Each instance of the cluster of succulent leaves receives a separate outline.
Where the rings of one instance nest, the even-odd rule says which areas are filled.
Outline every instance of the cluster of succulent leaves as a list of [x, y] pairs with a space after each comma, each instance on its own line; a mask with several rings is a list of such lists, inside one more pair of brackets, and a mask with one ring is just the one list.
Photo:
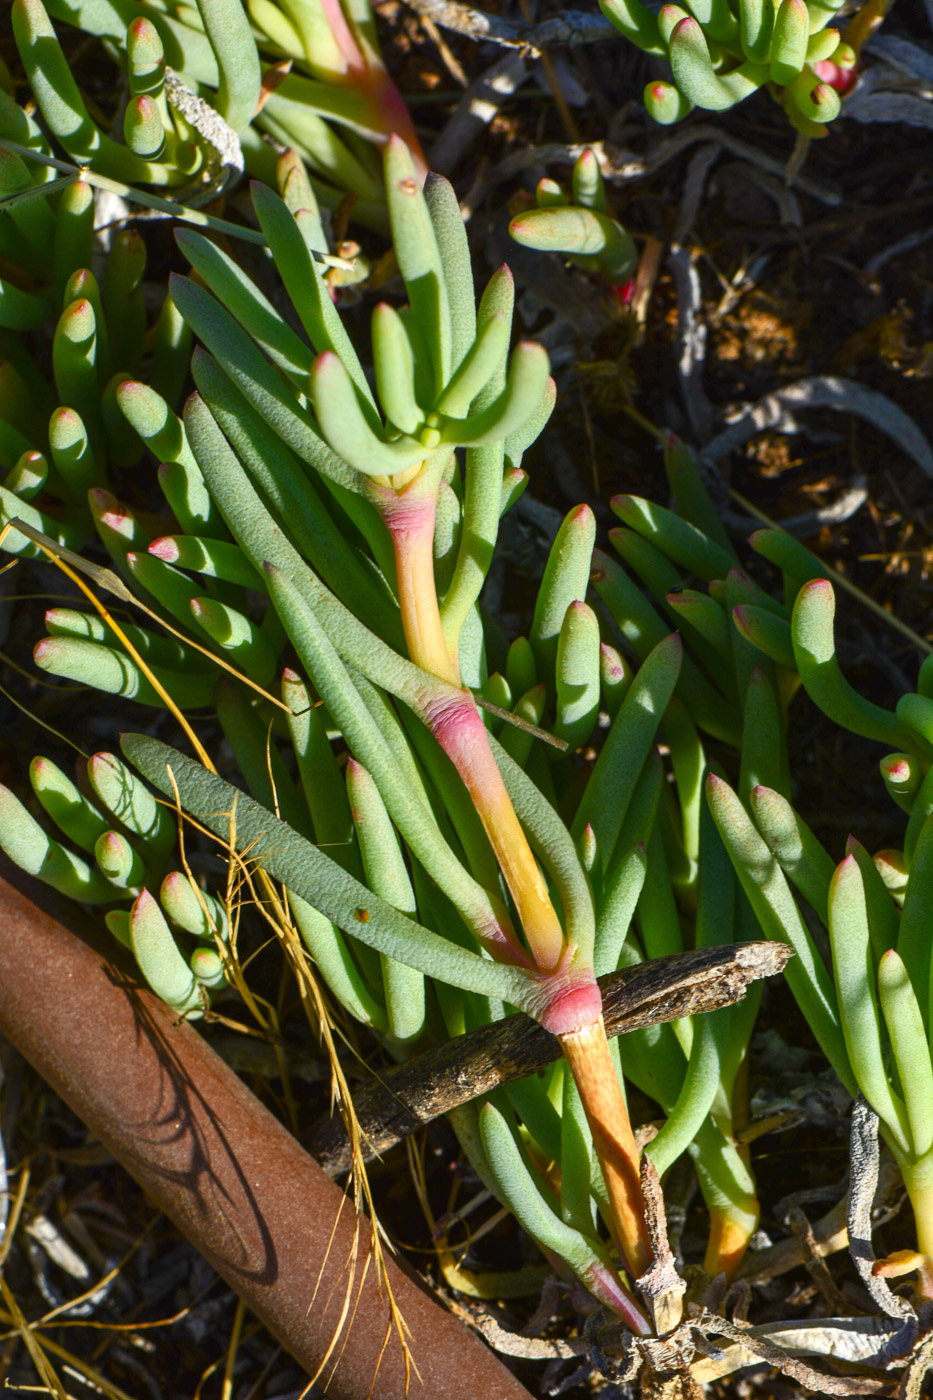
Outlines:
[[[930, 1046], [933, 934], [933, 668], [929, 658], [921, 665], [916, 690], [903, 695], [892, 712], [864, 698], [845, 680], [837, 660], [834, 636], [835, 598], [818, 560], [796, 541], [774, 530], [753, 535], [751, 544], [783, 572], [784, 609], [737, 608], [736, 623], [789, 676], [795, 671], [811, 699], [835, 723], [863, 738], [896, 750], [880, 760], [881, 777], [889, 794], [907, 816], [902, 847], [870, 853], [853, 834], [838, 865], [792, 806], [788, 782], [763, 782], [742, 798], [715, 777], [708, 784], [708, 801], [740, 881], [766, 934], [791, 942], [796, 952], [789, 978], [798, 1003], [830, 1064], [850, 1093], [861, 1092], [880, 1120], [881, 1131], [901, 1169], [915, 1217], [918, 1247], [881, 1263], [882, 1273], [919, 1272], [919, 1291], [930, 1297], [933, 1286], [933, 1077]], [[828, 933], [831, 967], [822, 958], [810, 931], [818, 921]]]
[[[407, 149], [395, 141], [386, 150], [386, 187], [408, 307], [378, 306], [373, 315], [374, 396], [311, 251], [313, 232], [271, 189], [255, 186], [253, 207], [308, 341], [293, 331], [233, 260], [197, 232], [176, 234], [199, 279], [175, 278], [172, 304], [200, 343], [192, 364], [197, 389], [180, 420], [156, 389], [127, 379], [115, 397], [126, 422], [155, 455], [177, 529], [153, 539], [133, 512], [98, 487], [91, 491], [92, 520], [117, 572], [174, 634], [71, 608], [52, 608], [35, 659], [47, 673], [158, 706], [169, 696], [182, 709], [212, 705], [252, 797], [246, 797], [203, 766], [143, 735], [127, 739], [125, 752], [156, 788], [228, 842], [234, 810], [236, 847], [288, 888], [293, 920], [334, 995], [353, 1015], [385, 1034], [398, 1051], [487, 1022], [509, 1004], [540, 1014], [540, 975], [479, 955], [502, 880], [476, 812], [429, 724], [431, 709], [453, 690], [406, 660], [397, 588], [399, 504], [434, 491], [433, 566], [444, 628], [463, 683], [525, 726], [487, 714], [500, 772], [563, 910], [576, 954], [597, 972], [683, 946], [670, 871], [701, 942], [731, 937], [718, 890], [724, 881], [741, 930], [752, 928], [714, 830], [698, 803], [703, 760], [695, 724], [672, 692], [691, 690], [695, 667], [665, 626], [641, 648], [622, 630], [637, 670], [608, 641], [587, 597], [596, 525], [587, 508], [572, 511], [554, 544], [529, 634], [507, 644], [477, 608], [501, 518], [526, 484], [520, 456], [548, 416], [554, 397], [543, 350], [521, 344], [508, 356], [513, 284], [502, 268], [475, 306], [465, 231], [450, 185], [432, 178], [422, 196]], [[561, 1067], [458, 1112], [457, 1126], [478, 1171], [541, 1242], [556, 1252], [608, 1302], [627, 1310], [597, 1223], [606, 1197], [573, 1078]], [[97, 869], [56, 841], [9, 795], [0, 834], [8, 855], [76, 897], [120, 905], [107, 919], [154, 987], [176, 1007], [202, 1007], [210, 982], [176, 950], [151, 888], [166, 857], [118, 809], [114, 825], [44, 759], [33, 772], [35, 794], [72, 843], [96, 854]], [[717, 1225], [714, 1252], [753, 1229], [757, 1211], [747, 1167], [731, 1139], [732, 1094], [754, 1013], [751, 1002], [741, 1012], [628, 1038], [622, 1059], [670, 1116], [650, 1150], [661, 1170], [692, 1144]], [[223, 930], [222, 904], [174, 872], [161, 887], [162, 909], [184, 937]], [[575, 751], [596, 735], [602, 712], [611, 720], [598, 760], [581, 792]], [[741, 705], [718, 694], [710, 703], [715, 733], [736, 739]], [[671, 808], [655, 741], [662, 717], [681, 800]], [[568, 747], [563, 754], [541, 744], [529, 727], [544, 724]], [[565, 1163], [560, 1186], [542, 1170], [551, 1159]], [[734, 562], [723, 546], [709, 543], [720, 571]], [[289, 640], [305, 674], [281, 665]], [[634, 910], [639, 937], [625, 940]], [[342, 766], [333, 734], [350, 757]]]
[[[779, 602], [736, 566], [735, 556], [689, 455], [672, 439], [667, 448], [668, 477], [677, 514], [634, 497], [617, 497], [611, 505], [626, 527], [609, 533], [632, 576], [661, 604], [663, 616], [608, 557], [596, 555], [593, 584], [630, 646], [642, 657], [675, 621], [686, 645], [679, 685], [687, 727], [678, 716], [678, 689], [662, 721], [683, 817], [674, 838], [662, 815], [646, 850], [662, 845], [682, 917], [695, 901], [697, 939], [702, 942], [705, 916], [715, 911], [712, 927], [738, 939], [758, 931], [791, 944], [796, 955], [784, 971], [788, 983], [822, 1051], [849, 1093], [863, 1093], [902, 1172], [916, 1222], [917, 1250], [899, 1252], [877, 1267], [890, 1276], [916, 1271], [924, 1295], [933, 1288], [933, 981], [933, 660], [921, 665], [916, 691], [902, 696], [893, 712], [863, 698], [846, 680], [837, 661], [834, 633], [835, 597], [819, 559], [782, 530], [759, 530], [749, 538], [753, 549], [782, 572], [784, 601]], [[907, 817], [902, 847], [872, 853], [852, 834], [838, 865], [793, 807], [786, 741], [789, 705], [800, 686], [829, 719], [857, 736], [897, 749], [879, 761], [884, 786]], [[628, 1052], [639, 1036], [670, 1043], [677, 1028], [662, 1025], [622, 1041], [624, 1073], [668, 1109], [668, 1101], [650, 1082], [665, 1064], [656, 1043], [641, 1067]], [[738, 1197], [733, 1195], [723, 1216], [704, 1176], [706, 1162], [723, 1162], [722, 1150], [704, 1152], [709, 1124], [691, 1144], [715, 1229], [735, 1241]], [[698, 732], [740, 748], [737, 786], [696, 748]], [[734, 1145], [733, 1123], [722, 1114], [724, 1085], [734, 1094], [729, 1057], [711, 1119]], [[703, 1028], [730, 1016], [748, 1034], [755, 1012], [746, 1004], [702, 1019]], [[670, 944], [653, 942], [641, 922], [642, 895], [634, 917], [646, 950], [670, 951]], [[821, 923], [832, 960], [826, 961], [812, 932]], [[736, 884], [729, 893], [719, 860], [731, 860]], [[707, 592], [686, 586], [687, 575], [705, 581]], [[718, 1263], [729, 1266], [729, 1249], [720, 1245]], [[745, 1053], [741, 1031], [731, 1053]]]
[[[114, 753], [100, 752], [87, 761], [86, 772], [92, 800], [52, 760], [34, 757], [29, 776], [37, 803], [71, 846], [52, 838], [9, 788], [0, 786], [0, 829], [4, 851], [19, 867], [70, 898], [91, 905], [114, 905], [133, 899], [131, 911], [115, 906], [106, 913], [106, 923], [112, 934], [132, 952], [144, 977], [170, 1007], [191, 1017], [200, 1016], [207, 1003], [207, 990], [224, 984], [224, 967], [215, 945], [226, 936], [228, 924], [223, 902], [204, 892], [187, 872], [165, 868], [177, 838], [176, 822], [167, 806], [157, 803], [148, 787]], [[191, 945], [188, 958], [183, 956], [164, 916]], [[161, 881], [159, 902], [148, 892]], [[93, 865], [80, 852], [93, 857]]]
[[666, 3], [656, 14], [639, 0], [600, 0], [601, 8], [622, 34], [645, 52], [669, 60], [673, 81], [652, 81], [645, 87], [644, 100], [651, 117], [667, 125], [683, 119], [694, 108], [724, 112], [767, 84], [771, 86], [795, 129], [812, 138], [826, 135], [826, 125], [837, 116], [841, 105], [836, 87], [820, 78], [820, 64], [833, 64], [834, 70], [851, 70], [856, 56], [831, 24], [842, 7], [842, 0], [692, 0], [685, 0], [685, 7]]
[[[303, 335], [220, 246], [190, 229], [175, 234], [195, 276], [175, 277], [155, 327], [148, 385], [140, 381], [147, 335], [141, 243], [132, 233], [116, 238], [100, 288], [89, 270], [94, 193], [83, 180], [43, 193], [43, 177], [8, 150], [1, 170], [14, 202], [0, 224], [3, 257], [28, 273], [35, 291], [3, 282], [2, 516], [73, 549], [95, 537], [153, 625], [63, 606], [51, 610], [34, 658], [46, 673], [157, 707], [214, 711], [250, 795], [199, 762], [144, 734], [126, 737], [124, 753], [155, 790], [287, 890], [291, 918], [334, 997], [400, 1055], [521, 1009], [547, 1022], [567, 990], [640, 959], [754, 936], [758, 927], [794, 945], [789, 984], [836, 1073], [875, 1106], [916, 1205], [921, 1256], [932, 1244], [923, 1217], [932, 1151], [927, 864], [933, 859], [933, 683], [926, 673], [895, 716], [868, 704], [847, 687], [834, 658], [831, 591], [812, 556], [780, 532], [759, 532], [751, 545], [784, 572], [785, 602], [777, 603], [743, 571], [688, 451], [672, 438], [665, 453], [674, 511], [629, 495], [615, 499], [617, 560], [595, 549], [595, 520], [584, 506], [569, 513], [552, 547], [527, 636], [507, 640], [478, 607], [503, 517], [527, 485], [521, 457], [549, 418], [554, 391], [544, 350], [527, 342], [510, 351], [513, 287], [507, 268], [493, 274], [477, 306], [465, 230], [453, 189], [433, 176], [422, 189], [408, 147], [391, 139], [384, 154], [384, 190], [406, 305], [378, 304], [371, 319], [371, 376], [355, 350], [315, 256], [324, 236], [302, 163], [287, 155], [277, 171], [281, 194], [254, 184], [252, 208]], [[71, 845], [60, 844], [10, 792], [0, 798], [0, 843], [15, 862], [77, 899], [112, 906], [106, 921], [168, 1004], [195, 1015], [222, 982], [228, 906], [167, 863], [176, 820], [114, 755], [96, 755], [87, 767], [93, 800], [45, 758], [32, 764], [33, 796]], [[622, 1284], [601, 1223], [613, 1220], [589, 1117], [566, 1060], [455, 1112], [455, 1127], [477, 1172], [537, 1240], [640, 1331], [649, 1324]], [[754, 991], [740, 1007], [631, 1034], [611, 1049], [616, 1069], [657, 1101], [666, 1120], [647, 1150], [660, 1174], [689, 1151], [710, 1211], [709, 1272], [734, 1271], [758, 1221], [755, 1185], [738, 1134], [747, 1114], [742, 1071], [757, 1004]], [[855, 841], [838, 871], [791, 807], [786, 712], [800, 681], [818, 705], [852, 731], [898, 748], [883, 766], [889, 789], [910, 812], [903, 852], [871, 858]], [[562, 912], [561, 945], [548, 965], [515, 937], [501, 856], [463, 776], [484, 745], [539, 864], [543, 894]], [[110, 468], [136, 466], [151, 451], [172, 523], [158, 535], [111, 491]], [[584, 158], [574, 173], [576, 205], [538, 212], [593, 215], [609, 253], [596, 163]], [[14, 335], [54, 319], [51, 384]], [[824, 964], [787, 882], [828, 925], [835, 965]], [[32, 119], [8, 102], [2, 109], [21, 146], [45, 140]], [[195, 394], [175, 413], [192, 336]], [[3, 547], [32, 555], [36, 538], [11, 529]], [[711, 741], [738, 773], [735, 791], [707, 752]]]
[[[75, 5], [57, 0], [13, 0], [13, 26], [20, 57], [47, 131], [75, 162], [91, 166], [96, 174], [134, 186], [182, 187], [186, 199], [210, 196], [223, 181], [225, 159], [254, 175], [272, 183], [277, 150], [293, 149], [310, 169], [320, 203], [333, 207], [349, 193], [357, 220], [383, 230], [385, 214], [378, 147], [395, 131], [418, 153], [418, 145], [410, 116], [382, 61], [372, 13], [366, 0], [325, 6], [318, 0], [298, 0], [283, 7], [270, 0], [252, 0], [247, 10], [239, 0], [207, 0], [157, 7], [130, 0], [82, 0]], [[79, 88], [52, 25], [56, 18], [100, 38], [126, 77], [127, 91], [120, 139], [97, 124]], [[0, 135], [15, 140], [5, 121], [0, 123]]]
[[[125, 553], [138, 539], [138, 530], [111, 493], [115, 473], [138, 466], [148, 448], [160, 459], [159, 484], [169, 510], [192, 532], [216, 529], [217, 514], [182, 442], [174, 415], [189, 369], [192, 333], [167, 292], [154, 316], [146, 309], [146, 240], [132, 227], [114, 230], [109, 242], [95, 231], [95, 182], [75, 174], [57, 178], [50, 166], [0, 146], [0, 185], [4, 206], [0, 221], [0, 356], [0, 524], [16, 516], [61, 545], [77, 550], [99, 536], [126, 575]], [[315, 197], [304, 163], [290, 149], [276, 160], [276, 182], [316, 254], [327, 245]], [[48, 140], [32, 116], [0, 92], [0, 125], [19, 149], [49, 157]], [[157, 658], [181, 679], [180, 664], [192, 671], [179, 649], [163, 645]], [[36, 546], [14, 531], [5, 540], [6, 550], [34, 557]], [[211, 690], [202, 682], [180, 693], [185, 702], [203, 703]], [[147, 384], [137, 383], [145, 359]], [[209, 592], [223, 588], [212, 580]], [[45, 357], [51, 340], [51, 364]]]
[[[917, 1271], [924, 1294], [933, 1284], [933, 1085], [930, 1048], [933, 836], [933, 663], [921, 665], [917, 690], [902, 697], [893, 713], [858, 695], [841, 673], [834, 642], [834, 592], [818, 559], [789, 535], [777, 530], [758, 530], [749, 541], [755, 551], [781, 570], [785, 597], [782, 604], [734, 568], [722, 580], [710, 576], [711, 557], [685, 527], [685, 520], [705, 525], [713, 537], [715, 525], [690, 471], [670, 482], [682, 519], [630, 497], [612, 503], [629, 528], [611, 535], [633, 574], [677, 617], [689, 650], [692, 640], [709, 676], [728, 675], [726, 639], [748, 682], [742, 719], [741, 768], [736, 790], [712, 764], [706, 773], [704, 810], [713, 820], [755, 923], [766, 935], [789, 943], [797, 954], [785, 971], [789, 985], [825, 1056], [850, 1094], [862, 1093], [879, 1118], [883, 1135], [898, 1162], [914, 1209], [919, 1250], [904, 1252], [881, 1266], [889, 1274]], [[860, 737], [898, 749], [881, 760], [881, 774], [889, 794], [908, 815], [902, 848], [870, 853], [854, 835], [848, 838], [844, 859], [837, 864], [794, 808], [785, 744], [788, 705], [800, 686], [831, 720]], [[620, 571], [604, 566], [597, 571], [596, 587], [636, 645], [647, 646], [665, 625], [623, 581]], [[715, 735], [702, 689], [699, 672], [689, 688], [696, 725]], [[708, 594], [684, 586], [671, 564], [708, 581]], [[817, 921], [826, 929], [832, 963], [826, 962], [812, 933]]]
[[[147, 246], [134, 229], [117, 230], [101, 263], [94, 231], [94, 189], [84, 179], [51, 180], [52, 171], [9, 150], [0, 150], [0, 180], [9, 203], [0, 219], [0, 252], [5, 266], [0, 281], [0, 465], [0, 521], [16, 516], [64, 546], [78, 549], [94, 537], [94, 519], [109, 508], [106, 488], [113, 468], [132, 468], [143, 458], [144, 445], [119, 408], [121, 385], [140, 372], [145, 354], [152, 386], [170, 403], [180, 396], [190, 355], [190, 333], [168, 296], [152, 319], [143, 298]], [[43, 151], [44, 139], [32, 118], [0, 93], [1, 119], [23, 149]], [[21, 533], [7, 535], [6, 549], [32, 555], [36, 549]], [[47, 373], [46, 344], [51, 338], [51, 373]]]
[[540, 179], [535, 192], [536, 207], [517, 214], [510, 222], [509, 233], [520, 245], [537, 250], [561, 253], [585, 270], [596, 272], [616, 285], [633, 275], [637, 262], [635, 243], [621, 224], [608, 213], [605, 184], [595, 153], [587, 147], [573, 165], [571, 193], [569, 197], [556, 180], [546, 177]]

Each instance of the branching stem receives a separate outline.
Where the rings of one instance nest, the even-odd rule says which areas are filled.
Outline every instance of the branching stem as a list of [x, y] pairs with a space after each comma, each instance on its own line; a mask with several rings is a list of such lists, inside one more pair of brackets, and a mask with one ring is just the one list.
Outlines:
[[373, 489], [394, 547], [401, 617], [410, 659], [426, 671], [458, 687], [459, 696], [426, 704], [428, 727], [454, 765], [467, 788], [490, 841], [516, 907], [527, 943], [543, 982], [542, 1024], [547, 1024], [549, 1011], [579, 1091], [605, 1179], [612, 1212], [612, 1232], [621, 1257], [636, 1278], [646, 1271], [653, 1260], [639, 1178], [639, 1157], [622, 1091], [611, 1056], [594, 980], [585, 976], [585, 969], [572, 969], [584, 978], [577, 990], [570, 984], [574, 949], [569, 947], [544, 879], [500, 774], [484, 722], [469, 691], [461, 688], [460, 670], [445, 641], [434, 576], [433, 543], [436, 508], [436, 483], [426, 468], [400, 489], [378, 486]]

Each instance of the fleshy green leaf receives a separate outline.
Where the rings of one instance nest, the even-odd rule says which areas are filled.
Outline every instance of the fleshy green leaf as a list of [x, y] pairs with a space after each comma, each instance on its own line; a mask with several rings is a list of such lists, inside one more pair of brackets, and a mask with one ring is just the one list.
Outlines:
[[828, 910], [828, 925], [842, 1028], [852, 1069], [866, 1098], [885, 1125], [895, 1147], [902, 1152], [909, 1149], [908, 1123], [903, 1101], [893, 1092], [885, 1069], [864, 889], [859, 868], [853, 857], [848, 856], [837, 869], [830, 887]]
[[533, 981], [518, 969], [497, 964], [457, 946], [415, 923], [372, 894], [317, 848], [240, 791], [169, 746], [147, 736], [129, 734], [122, 739], [124, 752], [150, 782], [167, 797], [173, 796], [167, 769], [174, 775], [183, 809], [205, 824], [223, 841], [230, 841], [233, 815], [237, 848], [246, 859], [288, 886], [358, 940], [427, 975], [480, 994], [497, 996], [531, 1012], [536, 1002]]

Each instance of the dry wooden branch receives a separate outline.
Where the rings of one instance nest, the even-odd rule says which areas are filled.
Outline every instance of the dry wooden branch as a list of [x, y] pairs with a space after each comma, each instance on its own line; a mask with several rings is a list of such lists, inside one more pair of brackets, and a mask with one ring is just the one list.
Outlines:
[[481, 42], [494, 42], [504, 46], [524, 49], [536, 54], [546, 47], [557, 45], [573, 46], [616, 38], [618, 31], [609, 19], [603, 15], [571, 10], [550, 17], [542, 22], [512, 21], [476, 8], [459, 0], [406, 0], [410, 7], [422, 18], [428, 18], [435, 24]]
[[[363, 1134], [367, 1158], [375, 1156], [445, 1112], [507, 1082], [524, 1077], [556, 1060], [561, 1053], [557, 1040], [528, 1017], [518, 1014], [458, 1037], [415, 1058], [365, 1085], [353, 1098]], [[645, 963], [601, 978], [607, 1032], [612, 1036], [651, 1024], [705, 1012], [741, 999], [750, 982], [780, 972], [792, 954], [788, 946], [775, 942], [752, 942], [697, 950]], [[308, 1148], [328, 1173], [334, 1176], [350, 1168], [349, 1145], [340, 1119], [328, 1117], [313, 1127]]]

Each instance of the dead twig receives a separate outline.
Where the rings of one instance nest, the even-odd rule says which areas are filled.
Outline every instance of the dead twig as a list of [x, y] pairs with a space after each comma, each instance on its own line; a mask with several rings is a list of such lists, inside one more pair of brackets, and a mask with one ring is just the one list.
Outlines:
[[805, 1388], [818, 1394], [847, 1396], [856, 1395], [875, 1395], [890, 1391], [890, 1381], [885, 1378], [839, 1377], [817, 1370], [798, 1358], [792, 1357], [780, 1346], [756, 1329], [727, 1320], [704, 1309], [690, 1309], [692, 1325], [704, 1334], [724, 1337], [749, 1354], [750, 1360], [759, 1359], [773, 1366]]
[[[518, 1014], [454, 1039], [373, 1080], [353, 1095], [367, 1158], [377, 1155], [445, 1112], [513, 1080], [527, 1076], [560, 1057], [558, 1040], [529, 1018]], [[607, 1033], [612, 1036], [653, 1023], [676, 1019], [740, 1000], [749, 981], [779, 973], [791, 954], [786, 945], [770, 941], [696, 950], [642, 964], [601, 978]], [[308, 1148], [331, 1176], [350, 1168], [349, 1147], [341, 1121], [327, 1117], [313, 1127]]]
[[636, 1286], [649, 1308], [656, 1332], [661, 1337], [679, 1325], [683, 1312], [683, 1296], [688, 1286], [677, 1270], [675, 1259], [668, 1240], [665, 1204], [657, 1171], [647, 1153], [642, 1153], [640, 1167], [640, 1182], [646, 1209], [646, 1217], [654, 1261], [649, 1269], [638, 1278]]
[[872, 1231], [871, 1210], [877, 1188], [879, 1169], [878, 1119], [860, 1093], [853, 1104], [850, 1149], [851, 1164], [847, 1214], [850, 1254], [861, 1282], [881, 1313], [906, 1323], [918, 1321], [916, 1311], [908, 1301], [893, 1292], [884, 1277], [873, 1275], [872, 1267], [875, 1261], [871, 1240]]
[[581, 44], [603, 41], [619, 34], [612, 22], [602, 15], [569, 10], [541, 22], [513, 21], [477, 9], [458, 0], [405, 0], [421, 18], [427, 17], [435, 24], [478, 41], [494, 42], [504, 46], [526, 49], [538, 56], [545, 47], [558, 45], [572, 47]]
[[[650, 176], [698, 142], [712, 142], [734, 155], [783, 180], [785, 175], [785, 163], [746, 141], [710, 124], [703, 122], [678, 128], [673, 134], [651, 142], [648, 152], [643, 156], [616, 148], [604, 142], [588, 143], [597, 157], [604, 178], [615, 185]], [[490, 175], [491, 183], [511, 182], [526, 169], [540, 165], [572, 164], [586, 147], [580, 144], [550, 143], [542, 146], [524, 146], [498, 163]], [[840, 205], [842, 198], [839, 189], [800, 174], [793, 183], [796, 189], [830, 206]]]

